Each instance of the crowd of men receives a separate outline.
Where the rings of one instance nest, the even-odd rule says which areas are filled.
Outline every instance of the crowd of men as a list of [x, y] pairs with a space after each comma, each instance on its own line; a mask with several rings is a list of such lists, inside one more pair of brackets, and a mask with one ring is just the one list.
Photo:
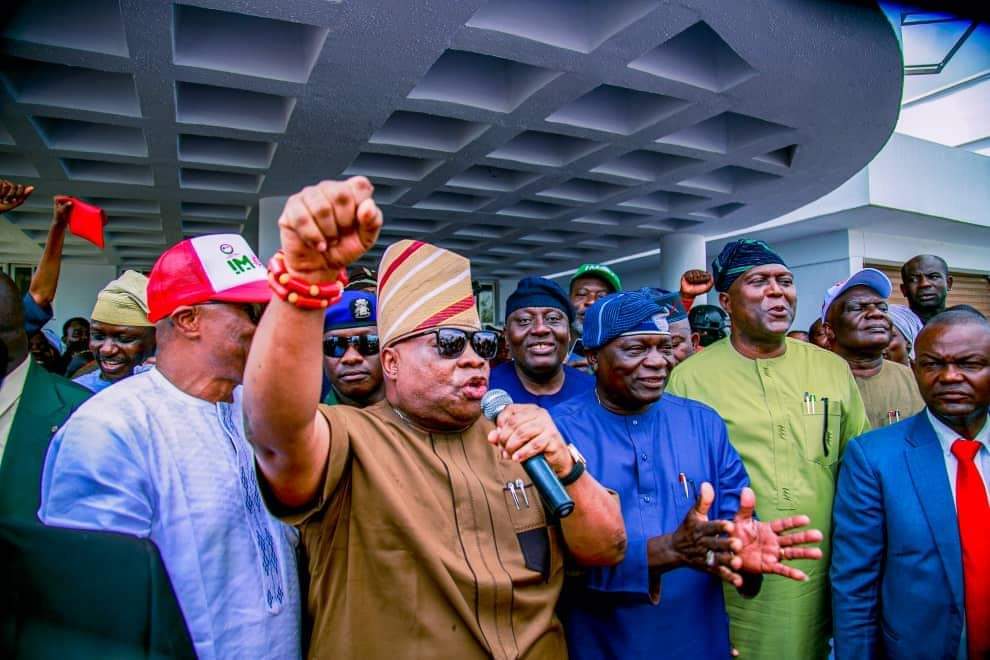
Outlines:
[[[952, 278], [940, 257], [922, 254], [903, 264], [901, 289], [910, 306], [889, 305], [892, 283], [881, 271], [865, 267], [824, 292], [820, 317], [806, 333], [792, 330], [798, 291], [785, 259], [762, 240], [729, 242], [706, 271], [687, 270], [674, 289], [624, 290], [619, 276], [605, 264], [583, 264], [564, 289], [550, 278], [525, 277], [507, 299], [502, 331], [483, 328], [475, 306], [468, 259], [429, 243], [401, 239], [387, 248], [376, 271], [346, 269], [375, 244], [384, 221], [369, 180], [359, 177], [310, 185], [289, 198], [279, 220], [281, 249], [266, 267], [239, 235], [210, 235], [184, 240], [163, 253], [147, 277], [129, 270], [100, 291], [90, 318], [65, 321], [61, 339], [41, 330], [52, 314], [68, 201], [56, 197], [53, 223], [39, 269], [23, 297], [11, 279], [0, 275], [0, 521], [122, 534], [150, 540], [158, 550], [197, 657], [716, 658], [990, 658], [990, 322], [972, 307], [945, 307]], [[575, 506], [565, 518], [549, 513], [528, 462], [541, 456]], [[489, 389], [503, 389], [514, 401], [490, 420], [480, 402]], [[0, 211], [22, 203], [32, 190], [2, 182]], [[713, 289], [718, 305], [693, 305]]]

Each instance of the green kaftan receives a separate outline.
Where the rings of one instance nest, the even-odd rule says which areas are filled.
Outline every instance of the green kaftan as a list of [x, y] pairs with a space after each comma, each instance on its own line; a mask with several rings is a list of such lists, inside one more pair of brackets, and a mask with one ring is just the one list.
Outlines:
[[[796, 561], [792, 564], [808, 574], [809, 582], [801, 583], [768, 574], [757, 597], [745, 601], [732, 587], [725, 590], [732, 642], [746, 660], [814, 659], [827, 657], [831, 625], [828, 574], [830, 555], [831, 517], [839, 460], [848, 441], [870, 429], [860, 392], [846, 363], [839, 357], [808, 343], [787, 339], [785, 354], [777, 358], [752, 360], [740, 355], [726, 338], [704, 349], [673, 369], [667, 392], [706, 403], [717, 410], [727, 424], [730, 440], [742, 458], [757, 497], [757, 514], [764, 520], [800, 514], [809, 515], [812, 526], [824, 532], [822, 561]], [[814, 411], [805, 401], [805, 392], [816, 397]], [[825, 398], [828, 402], [828, 421], [825, 429]]]

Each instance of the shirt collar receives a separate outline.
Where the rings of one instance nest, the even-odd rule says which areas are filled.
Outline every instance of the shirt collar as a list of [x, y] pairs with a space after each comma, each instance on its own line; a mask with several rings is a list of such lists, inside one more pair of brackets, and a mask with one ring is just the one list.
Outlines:
[[4, 378], [2, 388], [0, 388], [0, 411], [4, 411], [20, 398], [26, 381], [26, 378], [32, 358], [29, 354], [15, 369]]
[[646, 410], [640, 413], [617, 413], [610, 410], [602, 403], [596, 386], [591, 391], [598, 409], [605, 414], [616, 419], [625, 420], [630, 420], [642, 418], [649, 416], [657, 407], [663, 399], [663, 397], [649, 406]]
[[[960, 438], [959, 434], [940, 420], [932, 413], [930, 409], [926, 408], [926, 413], [938, 439], [944, 453], [947, 455], [951, 454], [951, 447], [954, 441]], [[973, 439], [981, 443], [987, 451], [990, 451], [990, 415], [986, 421], [985, 421], [982, 428]]]

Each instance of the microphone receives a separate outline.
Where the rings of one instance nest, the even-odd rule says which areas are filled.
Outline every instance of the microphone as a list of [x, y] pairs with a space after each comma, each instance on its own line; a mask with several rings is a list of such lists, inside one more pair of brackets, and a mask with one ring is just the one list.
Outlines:
[[[566, 517], [572, 513], [575, 505], [573, 500], [568, 494], [544, 456], [542, 454], [527, 459], [522, 463], [523, 467], [547, 506], [555, 517], [560, 518]], [[501, 389], [491, 389], [481, 399], [481, 406], [484, 416], [494, 423], [502, 411], [513, 402], [509, 394]]]

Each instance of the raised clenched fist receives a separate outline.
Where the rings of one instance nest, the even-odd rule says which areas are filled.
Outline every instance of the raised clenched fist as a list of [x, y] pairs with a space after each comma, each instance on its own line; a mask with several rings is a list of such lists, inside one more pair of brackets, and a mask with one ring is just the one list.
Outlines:
[[691, 269], [682, 274], [680, 282], [680, 292], [683, 297], [689, 297], [693, 298], [705, 294], [713, 288], [714, 280], [711, 274], [703, 270], [697, 269]]
[[324, 181], [305, 188], [288, 199], [278, 222], [282, 248], [285, 255], [285, 264], [291, 273], [312, 282], [333, 281], [340, 270], [359, 258], [374, 245], [383, 223], [382, 213], [373, 200], [373, 185], [364, 177], [353, 177], [345, 181]]

